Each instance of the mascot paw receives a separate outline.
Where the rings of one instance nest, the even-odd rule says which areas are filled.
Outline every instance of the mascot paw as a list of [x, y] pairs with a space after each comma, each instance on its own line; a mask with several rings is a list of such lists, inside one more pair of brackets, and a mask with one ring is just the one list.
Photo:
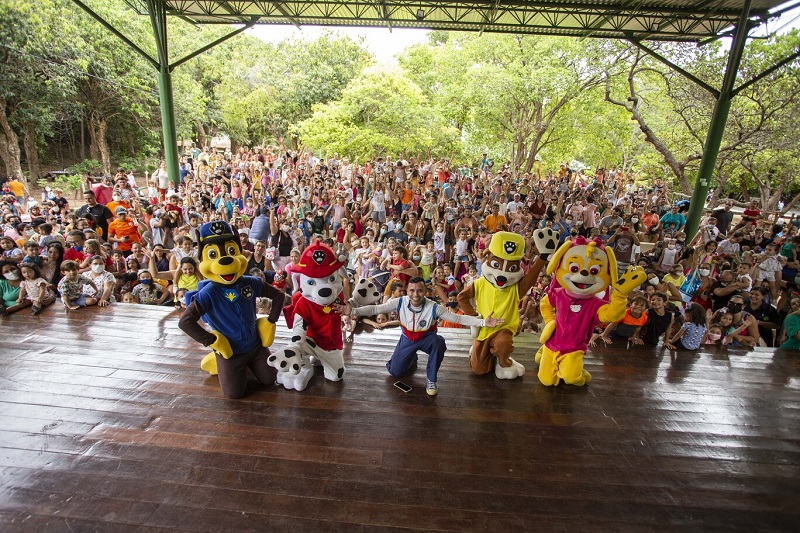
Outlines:
[[201, 361], [200, 368], [204, 371], [208, 372], [212, 376], [217, 375], [217, 369], [216, 356], [215, 352], [209, 352]]
[[290, 348], [286, 348], [275, 353], [268, 358], [268, 364], [278, 370], [279, 374], [286, 373], [293, 375], [296, 375], [301, 372], [302, 364], [302, 359], [299, 351]]
[[265, 316], [256, 320], [256, 325], [263, 347], [269, 347], [273, 344], [275, 335], [276, 325], [270, 322]]
[[557, 249], [559, 240], [559, 234], [550, 228], [542, 228], [533, 232], [533, 241], [539, 253], [544, 256], [554, 253]]
[[498, 379], [514, 379], [523, 376], [525, 372], [525, 369], [523, 365], [515, 361], [512, 357], [508, 359], [512, 366], [506, 367], [501, 367], [499, 363], [495, 365], [495, 374]]
[[277, 383], [283, 386], [288, 390], [302, 391], [306, 388], [313, 374], [313, 368], [304, 364], [298, 373], [294, 374], [287, 372], [279, 372], [277, 376]]
[[582, 370], [582, 376], [584, 379], [584, 383], [588, 383], [590, 382], [592, 378], [591, 374], [587, 371], [586, 370]]
[[630, 266], [618, 279], [614, 286], [615, 290], [627, 295], [628, 294], [641, 285], [647, 280], [647, 275], [642, 267], [638, 266]]
[[219, 332], [213, 329], [212, 333], [216, 336], [216, 340], [208, 346], [215, 352], [219, 354], [226, 359], [229, 359], [233, 354], [231, 346], [227, 338]]
[[556, 323], [555, 319], [545, 323], [540, 334], [539, 342], [543, 344], [552, 337], [556, 327]]

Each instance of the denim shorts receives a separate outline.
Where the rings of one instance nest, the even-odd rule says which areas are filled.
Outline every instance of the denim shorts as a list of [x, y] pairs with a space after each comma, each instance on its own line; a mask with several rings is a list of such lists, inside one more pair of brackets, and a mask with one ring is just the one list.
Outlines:
[[80, 296], [72, 300], [70, 300], [70, 306], [86, 307], [86, 296], [84, 295], [80, 295]]

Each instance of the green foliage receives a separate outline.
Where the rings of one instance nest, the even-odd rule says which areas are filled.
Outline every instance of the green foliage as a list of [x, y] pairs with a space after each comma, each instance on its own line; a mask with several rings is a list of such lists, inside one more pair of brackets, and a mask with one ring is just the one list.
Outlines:
[[81, 189], [84, 182], [82, 174], [70, 174], [72, 175], [57, 176], [52, 182], [45, 179], [39, 179], [36, 184], [43, 189], [46, 187], [56, 188], [57, 187], [63, 189], [65, 192], [76, 191]]
[[339, 101], [315, 107], [313, 115], [298, 125], [298, 133], [305, 143], [311, 146], [363, 158], [391, 153], [426, 154], [450, 154], [458, 145], [458, 133], [454, 128], [444, 125], [443, 120], [430, 105], [419, 87], [398, 71], [384, 71], [377, 68], [370, 68], [356, 78], [345, 88]]
[[69, 167], [66, 170], [72, 173], [80, 175], [84, 175], [89, 174], [91, 175], [96, 173], [102, 169], [101, 163], [99, 161], [92, 159], [86, 159]]

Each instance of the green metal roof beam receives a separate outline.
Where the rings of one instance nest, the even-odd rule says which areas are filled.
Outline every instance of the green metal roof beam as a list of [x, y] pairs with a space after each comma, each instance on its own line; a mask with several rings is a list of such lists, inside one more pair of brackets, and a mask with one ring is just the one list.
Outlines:
[[630, 38], [629, 41], [650, 56], [674, 70], [710, 93], [716, 98], [719, 98], [720, 91], [710, 85], [687, 71], [641, 43], [636, 39]]
[[747, 88], [757, 82], [800, 57], [800, 49], [794, 53], [788, 56], [741, 85], [737, 88], [731, 91], [731, 99]]
[[177, 67], [210, 49], [243, 32], [253, 27], [257, 23], [258, 19], [257, 17], [253, 17], [249, 23], [238, 29], [204, 46], [169, 65], [169, 70], [172, 71]]
[[129, 47], [141, 56], [152, 66], [157, 70], [160, 68], [159, 63], [151, 56], [134, 43], [112, 25], [86, 5], [79, 0], [71, 0], [77, 5], [114, 35], [120, 39]]
[[288, 20], [298, 29], [302, 29], [300, 25], [297, 20], [290, 15], [282, 6], [280, 2], [273, 1], [272, 4], [276, 9], [279, 12]]

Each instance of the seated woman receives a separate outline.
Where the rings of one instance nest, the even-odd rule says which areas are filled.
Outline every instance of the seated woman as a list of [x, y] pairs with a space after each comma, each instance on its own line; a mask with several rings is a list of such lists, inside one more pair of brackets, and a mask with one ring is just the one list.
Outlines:
[[12, 313], [29, 306], [33, 303], [29, 300], [24, 300], [20, 303], [17, 302], [20, 294], [20, 289], [23, 279], [20, 269], [17, 263], [7, 260], [1, 260], [0, 265], [0, 315], [5, 316]]

